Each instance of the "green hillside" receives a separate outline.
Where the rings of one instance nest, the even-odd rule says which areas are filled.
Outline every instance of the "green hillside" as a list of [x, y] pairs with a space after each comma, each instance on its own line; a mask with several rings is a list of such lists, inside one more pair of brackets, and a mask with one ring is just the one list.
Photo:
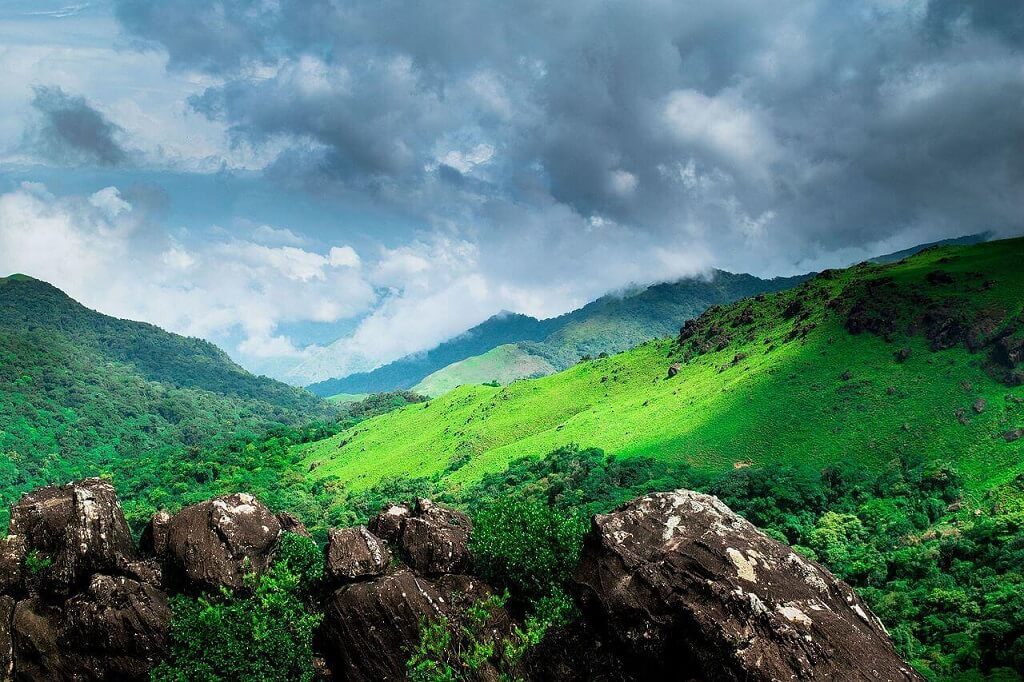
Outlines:
[[86, 308], [47, 283], [21, 275], [0, 279], [0, 509], [6, 509], [16, 495], [30, 488], [82, 476], [121, 472], [134, 489], [156, 487], [153, 480], [141, 479], [140, 470], [166, 458], [188, 460], [196, 451], [247, 432], [262, 432], [279, 424], [300, 424], [333, 414], [334, 408], [306, 392], [263, 377], [253, 376], [232, 362], [220, 349], [202, 340], [173, 335], [151, 325], [112, 318]]
[[[520, 332], [531, 332], [517, 337], [506, 321], [501, 326], [507, 340], [485, 347], [479, 342], [484, 338], [494, 338], [495, 322], [491, 320], [421, 356], [413, 356], [382, 367], [367, 375], [357, 375], [312, 386], [311, 390], [323, 396], [327, 388], [362, 385], [367, 377], [390, 378], [382, 386], [389, 387], [401, 377], [419, 376], [427, 360], [437, 365], [415, 390], [433, 397], [463, 384], [497, 381], [504, 385], [518, 379], [542, 376], [571, 366], [582, 358], [620, 352], [650, 339], [671, 334], [686, 320], [697, 316], [711, 305], [731, 302], [747, 296], [786, 289], [804, 280], [806, 276], [766, 279], [715, 270], [706, 278], [693, 278], [631, 289], [604, 296], [572, 312], [529, 326], [523, 321], [534, 319], [519, 315]], [[490, 352], [502, 344], [511, 346], [497, 353]], [[470, 352], [469, 340], [482, 350]], [[456, 359], [444, 364], [436, 364], [443, 357]], [[396, 384], [404, 386], [407, 378]]]
[[412, 389], [416, 393], [429, 396], [441, 395], [462, 385], [496, 382], [502, 386], [518, 379], [545, 376], [557, 370], [542, 357], [531, 354], [516, 344], [506, 344], [497, 347], [483, 354], [459, 361], [429, 375]]
[[[975, 245], [932, 249], [892, 265], [863, 264], [847, 270], [826, 272], [792, 290], [711, 309], [685, 330], [685, 340], [662, 338], [616, 356], [582, 362], [559, 374], [504, 387], [464, 386], [432, 401], [390, 413], [326, 441], [298, 450], [318, 478], [332, 477], [340, 485], [364, 490], [391, 476], [435, 475], [455, 487], [502, 469], [519, 456], [541, 456], [563, 445], [597, 446], [620, 458], [646, 455], [712, 472], [779, 461], [816, 469], [853, 458], [878, 468], [897, 457], [917, 452], [931, 459], [956, 461], [974, 494], [1024, 471], [1024, 439], [1014, 440], [1015, 429], [1024, 427], [1024, 392], [1019, 387], [1022, 331], [1018, 329], [1024, 298], [1024, 239]], [[680, 365], [677, 376], [667, 376], [673, 362]]]
[[[525, 315], [503, 312], [428, 351], [407, 356], [368, 372], [357, 373], [341, 378], [330, 379], [311, 384], [307, 388], [316, 395], [329, 397], [340, 394], [367, 394], [398, 390], [410, 389], [430, 374], [455, 362], [484, 353], [500, 345], [526, 340], [542, 340], [565, 321], [564, 317], [542, 320]], [[322, 352], [331, 352], [329, 347]]]

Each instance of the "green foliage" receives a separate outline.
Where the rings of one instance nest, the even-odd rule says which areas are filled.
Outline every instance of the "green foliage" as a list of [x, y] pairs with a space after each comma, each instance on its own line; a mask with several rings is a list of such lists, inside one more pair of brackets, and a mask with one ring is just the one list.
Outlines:
[[264, 575], [246, 577], [247, 594], [234, 594], [224, 589], [220, 595], [194, 598], [180, 594], [172, 598], [171, 655], [153, 670], [152, 679], [157, 682], [182, 682], [194, 680], [295, 680], [308, 681], [313, 679], [312, 639], [322, 617], [308, 603], [312, 578], [323, 571], [321, 554], [313, 540], [291, 533], [282, 536], [280, 555]]
[[410, 682], [451, 682], [484, 679], [484, 671], [492, 666], [501, 666], [503, 661], [499, 651], [504, 645], [489, 626], [495, 621], [497, 611], [504, 607], [508, 596], [496, 594], [473, 602], [462, 609], [456, 609], [453, 618], [444, 615], [432, 620], [423, 620], [420, 624], [420, 640], [407, 661], [407, 671]]
[[24, 565], [29, 574], [34, 576], [40, 574], [52, 565], [52, 558], [42, 555], [36, 550], [32, 550], [26, 555]]
[[421, 621], [419, 642], [408, 658], [406, 668], [410, 682], [470, 682], [494, 679], [495, 673], [501, 680], [519, 680], [518, 666], [529, 649], [539, 643], [550, 628], [565, 624], [574, 613], [574, 607], [570, 598], [560, 590], [538, 601], [522, 626], [501, 627], [498, 611], [506, 606], [509, 600], [508, 593], [492, 595], [475, 601], [464, 607], [454, 607], [450, 615]]
[[503, 499], [496, 501], [475, 515], [471, 547], [475, 565], [481, 576], [497, 585], [508, 588], [519, 598], [531, 601], [549, 596], [564, 585], [578, 562], [582, 536], [587, 528], [585, 518], [581, 513], [567, 512], [545, 504], [509, 495]]

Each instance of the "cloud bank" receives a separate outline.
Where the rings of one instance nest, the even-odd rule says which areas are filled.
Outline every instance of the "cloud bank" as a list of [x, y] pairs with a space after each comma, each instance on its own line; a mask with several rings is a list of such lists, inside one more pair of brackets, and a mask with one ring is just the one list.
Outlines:
[[[960, 0], [870, 0], [856, 4], [811, 0], [693, 2], [568, 0], [559, 3], [456, 0], [440, 5], [404, 0], [179, 0], [113, 0], [123, 56], [149, 77], [158, 61], [182, 111], [168, 117], [167, 100], [148, 95], [137, 108], [123, 92], [116, 106], [49, 87], [35, 90], [36, 144], [55, 163], [171, 165], [221, 173], [256, 172], [283, 193], [341, 207], [369, 206], [389, 219], [281, 225], [255, 217], [249, 232], [181, 235], [160, 226], [124, 188], [115, 195], [42, 199], [23, 187], [3, 196], [15, 205], [43, 202], [21, 224], [63, 224], [101, 260], [112, 246], [94, 235], [113, 228], [154, 298], [151, 314], [178, 330], [243, 329], [235, 347], [247, 357], [277, 357], [301, 363], [300, 374], [336, 374], [363, 369], [430, 346], [502, 309], [552, 316], [623, 285], [676, 278], [716, 267], [764, 275], [787, 274], [838, 265], [939, 238], [988, 231], [1003, 235], [1024, 232], [1024, 9], [1019, 3]], [[283, 330], [293, 321], [359, 319], [355, 332], [322, 354], [298, 348]], [[81, 290], [95, 299], [114, 285], [81, 280]], [[219, 259], [228, 274], [218, 281]]]
[[[592, 221], [610, 222], [672, 245], [701, 244], [716, 260], [743, 269], [792, 271], [799, 260], [903, 234], [934, 236], [1024, 227], [1020, 206], [1024, 184], [1024, 98], [1023, 11], [1017, 3], [877, 0], [852, 4], [801, 1], [696, 3], [634, 2], [493, 3], [459, 0], [441, 7], [410, 1], [244, 1], [159, 3], [119, 0], [117, 15], [131, 34], [168, 52], [170, 68], [201, 70], [223, 80], [192, 99], [197, 110], [228, 125], [238, 138], [257, 143], [285, 139], [292, 141], [273, 169], [282, 179], [326, 190], [371, 192], [431, 222], [469, 232], [482, 244], [504, 241], [499, 232], [521, 230], [521, 211], [540, 218], [564, 208], [576, 221], [571, 228], [584, 241]], [[543, 237], [556, 240], [566, 221], [560, 219]]]

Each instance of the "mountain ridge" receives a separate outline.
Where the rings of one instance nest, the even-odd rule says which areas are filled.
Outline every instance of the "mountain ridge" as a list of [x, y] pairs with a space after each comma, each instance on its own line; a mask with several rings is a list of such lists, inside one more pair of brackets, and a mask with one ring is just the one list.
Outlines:
[[311, 384], [307, 388], [315, 394], [325, 397], [340, 393], [365, 393], [412, 388], [428, 376], [454, 363], [483, 354], [505, 344], [518, 344], [521, 350], [550, 364], [557, 369], [563, 369], [584, 355], [617, 352], [678, 326], [688, 317], [699, 314], [707, 305], [726, 302], [750, 294], [781, 289], [803, 281], [807, 276], [761, 279], [754, 276], [714, 270], [709, 278], [686, 278], [673, 282], [626, 288], [607, 294], [563, 315], [542, 320], [517, 313], [511, 314], [518, 325], [502, 325], [503, 316], [497, 315], [426, 352], [410, 355], [371, 371]]

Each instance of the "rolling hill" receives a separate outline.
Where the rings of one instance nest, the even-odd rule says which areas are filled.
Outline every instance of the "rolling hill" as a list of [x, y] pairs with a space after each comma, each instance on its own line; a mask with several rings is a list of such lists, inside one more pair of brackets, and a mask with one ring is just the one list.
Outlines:
[[0, 489], [4, 508], [20, 490], [84, 475], [96, 475], [173, 453], [189, 453], [244, 432], [259, 432], [279, 424], [300, 424], [333, 414], [334, 408], [307, 392], [245, 371], [212, 343], [171, 334], [152, 325], [113, 318], [84, 307], [53, 286], [22, 274], [0, 279]]
[[521, 455], [538, 457], [569, 444], [600, 447], [616, 457], [648, 456], [713, 472], [767, 463], [797, 464], [815, 470], [852, 457], [877, 469], [908, 453], [955, 460], [974, 495], [1024, 472], [1024, 393], [1019, 387], [1024, 349], [1024, 275], [1018, 267], [1024, 255], [1024, 239], [935, 248], [890, 265], [864, 263], [844, 271], [825, 271], [795, 289], [710, 308], [679, 337], [655, 340], [618, 355], [580, 362], [564, 372], [503, 387], [465, 385], [425, 404], [409, 406], [297, 451], [319, 479], [331, 479], [338, 485], [364, 490], [394, 476], [431, 476], [453, 489], [505, 468]]
[[[427, 352], [406, 357], [372, 371], [317, 383], [307, 387], [315, 394], [327, 397], [340, 393], [369, 393], [411, 388], [423, 382], [420, 388], [433, 395], [464, 383], [488, 382], [496, 378], [501, 383], [569, 367], [583, 356], [622, 351], [644, 341], [670, 333], [686, 320], [699, 314], [710, 305], [730, 302], [749, 295], [784, 289], [799, 283], [806, 277], [762, 279], [753, 276], [715, 271], [707, 278], [694, 278], [633, 289], [604, 296], [576, 310], [558, 317], [540, 320], [520, 314], [502, 313]], [[467, 365], [461, 361], [486, 354], [505, 344], [516, 344], [516, 350], [510, 348], [476, 359]]]

